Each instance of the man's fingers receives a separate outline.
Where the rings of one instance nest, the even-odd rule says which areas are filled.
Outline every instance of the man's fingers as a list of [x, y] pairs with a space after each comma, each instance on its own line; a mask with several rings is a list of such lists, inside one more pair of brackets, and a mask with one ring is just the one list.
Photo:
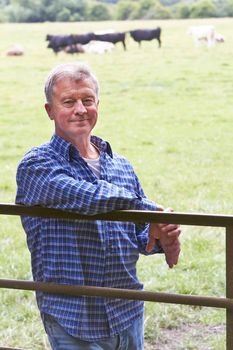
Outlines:
[[156, 211], [164, 211], [164, 207], [161, 205], [157, 204]]
[[151, 237], [150, 236], [148, 243], [147, 241], [146, 249], [147, 253], [150, 253], [151, 252], [153, 248], [155, 243], [155, 239]]
[[169, 267], [170, 268], [171, 268], [175, 265], [177, 265], [179, 256], [179, 255], [178, 253], [176, 257], [172, 256], [174, 257], [167, 257], [166, 255], [166, 261]]
[[172, 242], [173, 243], [164, 244], [163, 247], [164, 251], [170, 254], [173, 254], [171, 253], [178, 251], [176, 250], [180, 249], [180, 243], [178, 239]]
[[166, 261], [169, 267], [170, 268], [171, 268], [178, 263], [179, 255], [181, 250], [180, 247], [180, 242], [177, 240], [178, 241], [173, 244], [174, 245], [164, 246], [164, 250]]
[[147, 243], [146, 250], [149, 254], [151, 252], [155, 244], [156, 240], [156, 239], [152, 233], [151, 234], [150, 232], [148, 241]]
[[181, 225], [175, 224], [158, 224], [161, 230], [165, 232], [168, 232], [174, 230], [181, 227], [179, 226]]
[[180, 235], [181, 231], [181, 229], [179, 225], [173, 224], [168, 224], [164, 225], [161, 225], [160, 228], [163, 233], [167, 234], [168, 237], [178, 237]]
[[168, 207], [167, 209], [166, 207], [164, 211], [167, 212], [173, 212], [174, 211], [173, 208]]
[[153, 249], [156, 243], [156, 241], [158, 238], [151, 234], [150, 236], [149, 234], [149, 239], [147, 243], [146, 250], [149, 254]]
[[168, 237], [173, 237], [178, 238], [181, 233], [181, 229], [179, 228], [173, 230], [169, 232], [168, 233]]
[[146, 248], [146, 250], [149, 254], [150, 253], [154, 247], [154, 246], [156, 243], [156, 239], [159, 239], [159, 234], [158, 225], [154, 223], [151, 223], [149, 229], [149, 236]]

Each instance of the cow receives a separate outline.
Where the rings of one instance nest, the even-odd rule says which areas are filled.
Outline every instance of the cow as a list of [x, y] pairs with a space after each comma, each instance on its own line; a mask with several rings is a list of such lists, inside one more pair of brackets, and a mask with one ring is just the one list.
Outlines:
[[9, 56], [20, 56], [24, 55], [24, 49], [22, 45], [18, 44], [14, 44], [12, 47], [7, 50], [6, 55]]
[[75, 45], [79, 44], [83, 45], [89, 43], [93, 38], [93, 34], [91, 31], [90, 33], [82, 34], [59, 35], [53, 35], [47, 34], [46, 39], [49, 43], [47, 47], [53, 49], [54, 53], [56, 54], [60, 51], [65, 49], [63, 48], [69, 47], [71, 52], [72, 51], [71, 46], [74, 45], [74, 49], [73, 47], [74, 53], [77, 48], [76, 49]]
[[212, 25], [201, 25], [199, 26], [190, 26], [188, 29], [188, 34], [192, 36], [194, 40], [196, 47], [200, 47], [202, 43], [207, 43], [207, 47], [211, 47], [215, 45], [215, 27]]
[[70, 54], [79, 53], [83, 53], [85, 52], [84, 47], [84, 45], [80, 44], [72, 44], [74, 45], [70, 45], [63, 48], [63, 51], [66, 53]]
[[157, 39], [159, 48], [161, 47], [161, 38], [160, 40], [161, 34], [161, 29], [162, 28], [158, 27], [154, 29], [138, 29], [129, 31], [130, 35], [134, 40], [134, 41], [138, 42], [140, 48], [141, 44], [141, 41], [149, 41], [155, 39]]
[[56, 55], [59, 51], [60, 51], [64, 49], [65, 47], [70, 46], [73, 44], [72, 37], [72, 35], [53, 35], [47, 34], [46, 39], [49, 42], [47, 47], [52, 49]]
[[225, 40], [224, 36], [220, 33], [215, 33], [215, 42], [220, 43], [226, 42], [225, 41]]
[[94, 33], [92, 32], [88, 32], [90, 33], [82, 34], [73, 34], [71, 35], [72, 39], [72, 43], [75, 44], [79, 44], [83, 45], [87, 44], [92, 40], [94, 40]]
[[100, 41], [93, 40], [88, 43], [89, 44], [83, 45], [84, 52], [89, 53], [94, 53], [101, 54], [103, 53], [112, 51], [114, 48], [115, 47], [113, 43], [101, 41]]
[[126, 46], [125, 39], [126, 33], [124, 32], [112, 32], [110, 33], [98, 34], [94, 33], [93, 32], [94, 36], [93, 40], [100, 41], [110, 42], [111, 43], [115, 45], [116, 43], [121, 42], [123, 46], [124, 50], [126, 50]]

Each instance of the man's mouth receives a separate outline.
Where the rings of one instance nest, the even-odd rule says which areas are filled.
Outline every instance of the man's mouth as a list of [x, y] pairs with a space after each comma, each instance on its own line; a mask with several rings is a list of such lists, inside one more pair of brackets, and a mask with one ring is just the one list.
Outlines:
[[69, 121], [71, 122], [75, 122], [73, 123], [83, 121], [90, 119], [87, 117], [79, 117], [79, 118]]

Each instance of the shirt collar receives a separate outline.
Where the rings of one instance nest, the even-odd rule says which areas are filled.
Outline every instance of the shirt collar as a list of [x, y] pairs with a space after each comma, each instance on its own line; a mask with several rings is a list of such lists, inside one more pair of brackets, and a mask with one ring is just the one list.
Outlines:
[[[79, 153], [75, 147], [69, 142], [68, 142], [59, 136], [55, 134], [51, 138], [50, 142], [50, 146], [58, 153], [70, 161], [70, 159], [75, 152], [79, 157]], [[111, 158], [113, 155], [111, 147], [109, 143], [96, 136], [91, 136], [91, 142], [97, 146], [100, 151], [100, 152], [104, 152], [108, 154]]]

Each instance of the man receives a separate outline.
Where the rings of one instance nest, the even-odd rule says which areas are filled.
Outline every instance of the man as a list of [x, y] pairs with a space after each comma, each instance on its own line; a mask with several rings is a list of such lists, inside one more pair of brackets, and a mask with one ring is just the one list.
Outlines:
[[[46, 103], [45, 108], [50, 119], [54, 121], [55, 133], [49, 143], [31, 149], [20, 162], [17, 172], [17, 190], [16, 203], [63, 209], [89, 215], [124, 209], [143, 210], [163, 210], [163, 208], [146, 198], [137, 177], [128, 161], [123, 157], [113, 152], [108, 142], [92, 135], [92, 131], [97, 121], [99, 100], [99, 87], [97, 79], [86, 65], [73, 63], [56, 66], [49, 75], [45, 84]], [[149, 254], [164, 252], [169, 268], [177, 263], [180, 250], [179, 236], [180, 230], [178, 225], [136, 224], [129, 222], [88, 221], [68, 220], [49, 218], [22, 217], [22, 223], [26, 233], [28, 246], [31, 253], [33, 278], [38, 281], [66, 284], [135, 289], [143, 289], [136, 275], [136, 264], [139, 254]], [[143, 350], [143, 303], [139, 301], [80, 296], [72, 297], [37, 292], [37, 301], [44, 325], [52, 348], [58, 350], [82, 349], [95, 350], [99, 349], [110, 350], [122, 349], [127, 350]]]

